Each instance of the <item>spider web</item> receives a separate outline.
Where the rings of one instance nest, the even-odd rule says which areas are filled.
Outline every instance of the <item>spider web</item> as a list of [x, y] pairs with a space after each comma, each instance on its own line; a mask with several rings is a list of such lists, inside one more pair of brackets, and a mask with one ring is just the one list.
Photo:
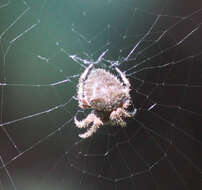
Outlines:
[[[0, 0], [0, 128], [0, 189], [10, 190], [39, 189], [55, 189], [59, 190], [68, 189], [128, 189], [155, 190], [160, 189], [189, 190], [202, 188], [202, 105], [201, 101], [202, 89], [201, 65], [202, 51], [202, 6], [200, 2], [176, 1], [141, 1], [135, 0], [74, 1], [38, 0], [32, 1]], [[78, 106], [76, 98], [76, 86], [80, 75], [90, 63], [110, 71], [116, 75], [115, 66], [123, 71], [129, 79], [132, 87], [131, 94], [133, 101], [132, 109], [136, 108], [137, 112], [134, 118], [128, 120], [126, 128], [106, 126], [102, 126], [94, 136], [84, 140], [77, 135], [85, 131], [76, 128], [73, 119], [76, 114], [80, 120], [87, 116], [90, 110], [81, 110]]]

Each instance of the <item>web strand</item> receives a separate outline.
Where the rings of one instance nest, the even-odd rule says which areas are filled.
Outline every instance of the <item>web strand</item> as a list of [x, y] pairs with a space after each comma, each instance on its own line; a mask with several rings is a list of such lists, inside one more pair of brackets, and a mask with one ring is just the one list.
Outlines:
[[[0, 2], [0, 122], [0, 188], [10, 190], [23, 190], [35, 185], [39, 189], [49, 188], [53, 186], [76, 189], [141, 189], [145, 190], [168, 189], [179, 189], [190, 190], [194, 187], [199, 189], [201, 185], [202, 169], [201, 157], [202, 147], [201, 125], [202, 121], [201, 96], [202, 88], [201, 69], [202, 47], [201, 41], [202, 21], [202, 8], [198, 5], [191, 7], [185, 3], [178, 8], [177, 2], [156, 3], [147, 3], [129, 0], [125, 2], [112, 0], [93, 3], [78, 1], [71, 4], [67, 1], [18, 1], [9, 0]], [[79, 109], [77, 97], [77, 86], [80, 75], [90, 64], [109, 71], [118, 76], [116, 67], [125, 73], [131, 84], [132, 109], [137, 110], [133, 118], [129, 119], [125, 128], [118, 126], [101, 126], [93, 137], [83, 140], [78, 137], [80, 131], [75, 126], [73, 120], [74, 116], [83, 118], [89, 114], [90, 110]], [[31, 184], [32, 179], [36, 184]]]

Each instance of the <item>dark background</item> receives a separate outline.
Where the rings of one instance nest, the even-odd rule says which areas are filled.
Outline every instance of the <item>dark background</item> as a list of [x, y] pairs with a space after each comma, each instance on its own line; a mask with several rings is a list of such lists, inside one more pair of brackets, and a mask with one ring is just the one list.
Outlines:
[[[201, 101], [202, 93], [202, 67], [201, 63], [202, 55], [202, 6], [200, 1], [158, 1], [134, 0], [74, 1], [67, 0], [59, 1], [54, 0], [46, 1], [28, 1], [4, 0], [0, 5], [0, 154], [0, 189], [10, 190], [41, 189], [58, 190], [69, 189], [73, 190], [82, 189], [115, 189], [168, 190], [193, 190], [202, 188], [202, 105]], [[96, 67], [105, 68], [115, 74], [114, 66], [125, 72], [132, 85], [131, 95], [133, 99], [133, 104], [130, 109], [137, 108], [137, 113], [134, 118], [128, 120], [127, 128], [104, 126], [91, 138], [84, 140], [79, 139], [78, 134], [85, 132], [75, 128], [73, 120], [75, 114], [80, 120], [88, 114], [90, 110], [80, 110], [75, 99], [77, 82], [79, 76], [90, 62], [96, 63]], [[128, 57], [129, 53], [140, 40], [142, 41], [132, 54]], [[105, 50], [108, 50], [102, 60], [95, 62]]]

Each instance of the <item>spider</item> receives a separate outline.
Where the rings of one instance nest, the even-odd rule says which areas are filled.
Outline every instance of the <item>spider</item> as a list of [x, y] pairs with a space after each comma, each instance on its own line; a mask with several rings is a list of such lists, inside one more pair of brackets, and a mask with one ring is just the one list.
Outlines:
[[126, 121], [125, 123], [124, 118], [128, 118], [132, 117], [136, 113], [136, 109], [132, 112], [127, 112], [126, 110], [131, 104], [131, 98], [129, 93], [130, 91], [130, 83], [123, 72], [122, 72], [117, 68], [115, 68], [123, 81], [119, 80], [116, 76], [105, 70], [100, 68], [96, 69], [92, 69], [93, 65], [94, 64], [90, 64], [81, 75], [79, 80], [78, 87], [77, 95], [79, 106], [83, 109], [88, 109], [88, 108], [92, 109], [91, 113], [84, 119], [80, 121], [77, 120], [76, 115], [74, 118], [75, 125], [79, 128], [87, 128], [91, 124], [92, 124], [90, 128], [84, 133], [79, 135], [80, 138], [87, 138], [93, 135], [97, 130], [100, 126], [108, 124], [113, 125], [119, 125], [122, 127], [126, 126]]

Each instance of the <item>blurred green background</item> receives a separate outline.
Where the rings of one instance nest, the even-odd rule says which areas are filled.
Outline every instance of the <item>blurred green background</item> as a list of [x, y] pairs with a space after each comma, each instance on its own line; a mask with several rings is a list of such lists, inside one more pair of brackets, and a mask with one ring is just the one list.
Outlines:
[[[0, 94], [1, 98], [0, 117], [1, 128], [0, 133], [0, 188], [7, 190], [32, 190], [47, 189], [51, 190], [104, 189], [139, 189], [143, 190], [160, 189], [171, 189], [175, 190], [184, 189], [200, 189], [202, 168], [201, 159], [202, 142], [201, 135], [201, 103], [201, 58], [195, 54], [202, 51], [201, 40], [201, 1], [190, 2], [183, 0], [178, 1], [114, 0], [71, 0], [32, 0], [22, 1], [13, 0], [0, 2]], [[122, 71], [126, 71], [132, 86], [131, 95], [134, 101], [134, 106], [140, 110], [135, 119], [128, 121], [128, 128], [123, 130], [117, 128], [103, 127], [94, 138], [82, 142], [77, 135], [82, 132], [74, 127], [73, 118], [76, 113], [83, 119], [88, 111], [84, 113], [78, 107], [76, 99], [76, 87], [79, 75], [83, 72], [86, 62], [96, 62], [100, 55], [107, 50], [104, 60], [95, 65], [115, 72], [113, 66], [116, 62]], [[163, 121], [157, 117], [153, 118], [148, 109], [154, 101], [168, 105], [164, 110], [157, 109], [157, 113], [165, 116]], [[144, 35], [149, 31], [156, 21], [155, 26], [141, 45], [137, 48], [128, 61], [123, 60]], [[160, 66], [173, 61], [182, 60], [190, 55], [195, 55], [189, 65], [186, 61], [163, 70]], [[172, 88], [153, 89], [145, 80], [161, 86], [163, 81], [170, 83]], [[169, 109], [169, 105], [181, 105], [191, 112], [185, 112], [179, 109]], [[173, 24], [173, 30], [157, 41], [157, 36], [168, 29]], [[144, 129], [139, 122], [160, 135], [154, 136]], [[189, 33], [190, 39], [178, 46], [174, 47], [177, 43], [184, 38]], [[155, 160], [157, 166], [153, 172], [148, 171], [144, 173], [148, 166], [155, 166]], [[188, 84], [200, 85], [197, 90], [184, 86]], [[162, 153], [169, 153], [169, 159], [160, 160]], [[169, 127], [173, 123], [180, 126], [179, 131]], [[128, 177], [133, 171], [143, 171], [133, 177]], [[135, 150], [145, 157], [141, 160]], [[109, 157], [104, 156], [107, 151], [111, 151]], [[184, 16], [194, 14], [189, 20]], [[192, 33], [196, 27], [200, 27], [196, 33]], [[184, 133], [188, 133], [191, 138], [184, 137]], [[143, 50], [154, 43], [151, 49]], [[182, 25], [175, 25], [178, 21], [182, 21]], [[148, 69], [154, 65], [155, 71]], [[107, 178], [99, 178], [99, 173]], [[172, 47], [170, 51], [166, 52], [167, 47]], [[169, 145], [172, 139], [175, 146]], [[186, 84], [178, 88], [177, 84]], [[176, 152], [176, 146], [182, 153]], [[184, 159], [182, 151], [186, 154], [185, 158], [191, 159]], [[151, 138], [156, 138], [156, 145]], [[151, 60], [153, 54], [158, 56]], [[136, 70], [135, 65], [141, 63]], [[149, 97], [141, 96], [141, 92]], [[139, 135], [139, 129], [144, 131]], [[133, 135], [135, 140], [130, 141]], [[139, 71], [145, 68], [145, 72]], [[131, 151], [130, 146], [135, 148]], [[121, 149], [122, 155], [118, 154]], [[121, 155], [126, 156], [125, 160]], [[157, 55], [162, 50], [162, 54]], [[169, 163], [174, 163], [174, 167]]]

